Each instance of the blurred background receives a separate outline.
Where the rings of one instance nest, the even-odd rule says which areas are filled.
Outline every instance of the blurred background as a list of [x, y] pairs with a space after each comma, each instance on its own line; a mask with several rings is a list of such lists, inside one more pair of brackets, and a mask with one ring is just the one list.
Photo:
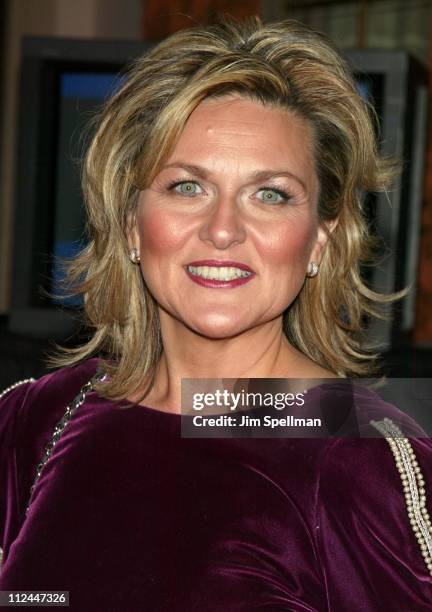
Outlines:
[[223, 13], [238, 18], [258, 14], [266, 21], [295, 18], [329, 35], [346, 56], [353, 68], [359, 92], [374, 105], [380, 120], [380, 145], [382, 152], [403, 159], [403, 173], [387, 197], [368, 194], [364, 203], [371, 230], [380, 238], [379, 266], [363, 269], [364, 278], [376, 291], [391, 292], [409, 285], [412, 292], [389, 312], [391, 320], [370, 324], [367, 338], [383, 351], [382, 372], [391, 377], [432, 377], [432, 145], [430, 73], [432, 69], [432, 0], [365, 0], [361, 1], [311, 0], [40, 0], [3, 0], [0, 4], [0, 352], [0, 389], [26, 376], [39, 376], [47, 370], [43, 358], [55, 339], [71, 346], [85, 337], [85, 329], [77, 334], [79, 301], [62, 298], [63, 270], [58, 258], [72, 256], [85, 243], [83, 209], [80, 188], [80, 164], [91, 130], [84, 129], [101, 104], [118, 86], [128, 62], [174, 31], [200, 23], [210, 23]]

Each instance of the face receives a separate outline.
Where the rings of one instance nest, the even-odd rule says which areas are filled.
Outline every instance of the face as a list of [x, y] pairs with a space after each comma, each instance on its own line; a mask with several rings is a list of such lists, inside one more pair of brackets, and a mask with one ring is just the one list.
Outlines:
[[317, 218], [318, 183], [313, 156], [313, 134], [306, 120], [286, 111], [241, 98], [219, 98], [202, 102], [191, 115], [174, 150], [149, 188], [141, 192], [136, 217], [129, 238], [130, 246], [139, 249], [143, 278], [158, 303], [162, 317], [210, 338], [227, 338], [277, 319], [295, 299], [304, 284], [309, 262], [319, 263], [327, 237]]

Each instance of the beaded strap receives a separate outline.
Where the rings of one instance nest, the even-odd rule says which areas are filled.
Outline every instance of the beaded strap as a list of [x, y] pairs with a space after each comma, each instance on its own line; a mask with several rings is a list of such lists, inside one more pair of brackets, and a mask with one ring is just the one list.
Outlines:
[[388, 417], [380, 421], [370, 421], [371, 425], [375, 427], [385, 438], [389, 445], [395, 458], [396, 466], [399, 472], [403, 487], [409, 519], [415, 536], [417, 540], [428, 571], [432, 576], [432, 523], [426, 507], [426, 499], [423, 476], [411, 443], [398, 426]]
[[24, 384], [33, 382], [36, 380], [33, 378], [28, 378], [30, 379], [25, 379], [17, 382], [8, 387], [0, 393], [0, 399], [14, 389]]
[[50, 441], [45, 448], [44, 454], [36, 469], [36, 476], [30, 491], [29, 500], [26, 509], [26, 516], [28, 513], [34, 490], [40, 478], [42, 471], [52, 454], [55, 446], [74, 413], [85, 401], [87, 394], [93, 390], [94, 384], [97, 381], [101, 381], [105, 379], [105, 375], [102, 373], [97, 373], [94, 377], [83, 386], [78, 394], [74, 399], [67, 407], [63, 416], [55, 426], [53, 435]]

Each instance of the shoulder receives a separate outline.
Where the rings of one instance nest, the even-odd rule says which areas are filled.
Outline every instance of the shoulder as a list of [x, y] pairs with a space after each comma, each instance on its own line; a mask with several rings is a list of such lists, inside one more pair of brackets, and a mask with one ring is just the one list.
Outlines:
[[409, 407], [404, 404], [405, 412], [382, 398], [375, 390], [364, 381], [352, 379], [333, 379], [311, 389], [309, 397], [314, 398], [315, 403], [319, 406], [327, 432], [333, 437], [359, 438], [373, 438], [382, 437], [382, 430], [374, 425], [388, 418], [401, 428], [404, 436], [419, 438], [428, 437], [420, 426], [408, 413]]
[[0, 392], [0, 414], [14, 409], [18, 409], [24, 404], [28, 405], [41, 399], [45, 400], [55, 398], [63, 403], [72, 400], [82, 386], [96, 373], [98, 364], [98, 359], [94, 358], [73, 366], [59, 369], [44, 376], [37, 380], [31, 378], [13, 383], [8, 387]]
[[30, 379], [16, 382], [0, 393], [0, 436], [3, 444], [23, 435], [26, 430], [32, 432], [36, 435], [52, 425], [54, 419], [66, 409], [67, 404], [71, 402], [78, 393], [80, 389], [97, 371], [98, 359], [91, 359], [72, 367], [62, 368], [46, 375], [37, 380]]
[[29, 386], [35, 382], [35, 379], [30, 378], [24, 380], [18, 381], [12, 384], [4, 390], [0, 392], [0, 430], [3, 434], [3, 445], [5, 442], [5, 437], [6, 433], [11, 433], [12, 426], [29, 390]]

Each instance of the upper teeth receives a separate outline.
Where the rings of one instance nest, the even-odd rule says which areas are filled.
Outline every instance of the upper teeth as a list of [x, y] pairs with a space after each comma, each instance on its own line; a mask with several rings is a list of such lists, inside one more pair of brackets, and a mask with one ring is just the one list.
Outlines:
[[202, 277], [208, 279], [224, 281], [232, 280], [236, 278], [250, 276], [252, 272], [245, 271], [241, 269], [234, 267], [220, 267], [202, 266], [196, 267], [192, 266], [188, 266], [188, 271], [194, 275]]

